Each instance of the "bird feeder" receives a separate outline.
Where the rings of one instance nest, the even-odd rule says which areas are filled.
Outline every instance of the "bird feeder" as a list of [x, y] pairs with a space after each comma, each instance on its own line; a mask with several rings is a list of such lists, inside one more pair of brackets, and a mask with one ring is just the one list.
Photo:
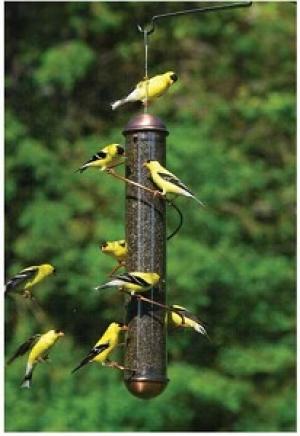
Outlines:
[[[127, 322], [129, 329], [125, 354], [125, 367], [134, 368], [134, 372], [124, 371], [124, 377], [125, 385], [132, 394], [145, 399], [154, 397], [160, 394], [167, 385], [166, 352], [166, 337], [165, 310], [159, 306], [131, 297], [127, 307]], [[153, 194], [131, 184], [126, 184], [126, 238], [128, 246], [128, 258], [126, 262], [127, 271], [156, 272], [160, 275], [160, 280], [157, 286], [144, 293], [145, 297], [165, 305], [166, 295], [166, 220], [165, 201], [160, 198], [155, 198]], [[153, 190], [153, 185], [148, 176], [148, 171], [142, 164], [148, 160], [157, 160], [165, 165], [166, 157], [166, 138], [168, 131], [160, 119], [144, 112], [130, 120], [123, 132], [126, 138], [126, 178]]]

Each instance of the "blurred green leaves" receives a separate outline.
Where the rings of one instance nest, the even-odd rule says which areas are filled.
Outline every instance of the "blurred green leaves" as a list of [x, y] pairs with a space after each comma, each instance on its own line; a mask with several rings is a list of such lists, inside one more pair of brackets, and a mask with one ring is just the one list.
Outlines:
[[46, 88], [52, 85], [56, 85], [61, 86], [63, 90], [68, 91], [72, 90], [76, 82], [82, 78], [95, 59], [95, 55], [90, 47], [82, 41], [73, 40], [75, 41], [68, 41], [46, 50], [41, 57], [40, 61], [40, 65], [35, 72], [35, 78], [39, 86]]

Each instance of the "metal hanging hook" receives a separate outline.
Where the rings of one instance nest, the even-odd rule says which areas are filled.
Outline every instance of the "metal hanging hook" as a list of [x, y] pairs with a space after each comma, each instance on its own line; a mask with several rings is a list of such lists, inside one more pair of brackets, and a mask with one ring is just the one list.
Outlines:
[[158, 19], [190, 14], [195, 13], [202, 13], [206, 12], [222, 10], [232, 8], [230, 9], [241, 7], [248, 7], [252, 5], [253, 1], [247, 1], [243, 2], [232, 2], [228, 4], [223, 5], [211, 6], [200, 8], [196, 8], [187, 10], [179, 11], [163, 14], [153, 16], [149, 24], [147, 24], [143, 27], [139, 24], [137, 24], [137, 27], [140, 32], [149, 35], [153, 33], [155, 29], [155, 23]]

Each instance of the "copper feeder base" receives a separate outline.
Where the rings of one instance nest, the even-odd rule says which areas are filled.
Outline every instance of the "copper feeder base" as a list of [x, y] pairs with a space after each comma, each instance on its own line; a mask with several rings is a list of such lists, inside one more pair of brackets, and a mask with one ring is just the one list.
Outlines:
[[148, 380], [143, 379], [139, 380], [125, 380], [125, 384], [128, 390], [135, 396], [142, 399], [150, 399], [155, 397], [159, 395], [163, 392], [167, 385], [169, 380], [162, 381]]

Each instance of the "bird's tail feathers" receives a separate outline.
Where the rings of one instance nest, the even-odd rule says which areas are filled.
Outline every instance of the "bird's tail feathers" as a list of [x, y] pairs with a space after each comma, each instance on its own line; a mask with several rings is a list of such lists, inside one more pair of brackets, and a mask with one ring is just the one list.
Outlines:
[[205, 204], [196, 197], [193, 195], [192, 194], [192, 198], [195, 200], [196, 200], [197, 203], [201, 205], [199, 206], [205, 207]]
[[25, 376], [21, 384], [21, 388], [30, 388], [31, 386], [32, 380], [33, 366], [31, 364], [27, 364]]
[[114, 287], [122, 286], [124, 283], [121, 281], [123, 280], [115, 279], [103, 285], [100, 285], [94, 288], [95, 290], [99, 290], [107, 288]]
[[118, 109], [117, 108], [125, 103], [126, 103], [126, 99], [121, 99], [116, 101], [112, 103], [111, 102], [111, 106], [112, 110]]
[[89, 361], [88, 359], [84, 359], [81, 363], [80, 361], [80, 364], [71, 371], [71, 374], [75, 373], [77, 371], [88, 363]]
[[83, 366], [81, 364], [79, 365], [71, 371], [71, 374], [75, 373], [77, 371]]
[[106, 284], [102, 285], [100, 285], [94, 288], [94, 289], [98, 291], [99, 290], [108, 288], [111, 287]]
[[78, 172], [82, 173], [83, 172], [87, 169], [87, 166], [84, 165], [73, 172], [76, 172], [74, 173]]
[[199, 324], [195, 324], [194, 328], [196, 332], [197, 332], [203, 335], [207, 335], [206, 329], [200, 324], [198, 323]]

